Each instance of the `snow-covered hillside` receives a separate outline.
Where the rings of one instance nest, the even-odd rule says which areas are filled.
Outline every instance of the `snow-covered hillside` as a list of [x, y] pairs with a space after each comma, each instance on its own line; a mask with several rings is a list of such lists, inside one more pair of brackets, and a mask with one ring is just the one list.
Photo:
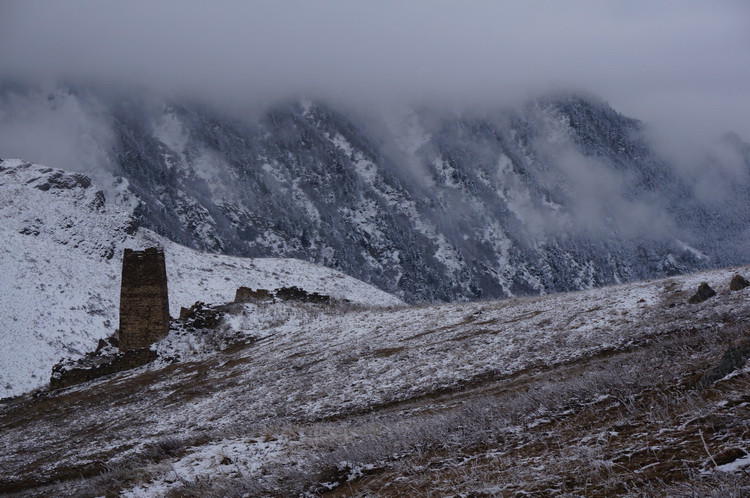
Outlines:
[[0, 333], [0, 398], [19, 394], [47, 383], [52, 365], [65, 355], [79, 355], [94, 348], [98, 339], [111, 335], [118, 325], [118, 308], [122, 250], [126, 247], [138, 249], [155, 245], [164, 247], [166, 253], [171, 315], [178, 316], [180, 307], [188, 307], [196, 301], [224, 303], [233, 299], [236, 288], [240, 286], [271, 289], [294, 285], [358, 303], [377, 305], [401, 304], [400, 300], [352, 278], [318, 265], [291, 259], [251, 259], [206, 254], [180, 246], [144, 229], [134, 229], [132, 213], [133, 200], [123, 184], [120, 194], [110, 202], [85, 176], [14, 160], [0, 160], [0, 313], [3, 329]]

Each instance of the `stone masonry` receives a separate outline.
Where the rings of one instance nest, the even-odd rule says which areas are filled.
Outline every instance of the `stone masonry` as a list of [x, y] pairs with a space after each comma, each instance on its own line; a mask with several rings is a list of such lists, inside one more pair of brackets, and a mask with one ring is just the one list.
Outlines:
[[124, 249], [120, 305], [119, 346], [120, 351], [147, 348], [168, 333], [170, 323], [167, 280], [164, 254], [163, 250], [156, 248], [149, 248], [142, 251]]
[[146, 348], [141, 349], [124, 351], [111, 356], [97, 357], [95, 353], [90, 353], [85, 357], [71, 364], [59, 363], [53, 367], [50, 385], [51, 390], [60, 389], [92, 380], [111, 374], [135, 368], [156, 360], [158, 353]]

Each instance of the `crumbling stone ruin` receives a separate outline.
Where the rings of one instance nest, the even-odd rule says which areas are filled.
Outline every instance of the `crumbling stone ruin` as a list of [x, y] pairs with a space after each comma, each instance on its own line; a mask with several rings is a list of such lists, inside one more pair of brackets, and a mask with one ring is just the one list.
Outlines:
[[188, 330], [203, 329], [215, 329], [220, 323], [224, 315], [223, 311], [215, 307], [211, 307], [202, 302], [197, 302], [189, 308], [181, 308], [180, 313], [179, 320], [184, 328]]
[[239, 303], [244, 302], [271, 301], [275, 295], [266, 289], [262, 289], [254, 290], [248, 287], [240, 286], [236, 292], [234, 302]]
[[716, 295], [716, 293], [714, 289], [710, 287], [708, 283], [704, 282], [699, 285], [697, 292], [689, 298], [688, 303], [693, 304], [699, 303], [705, 301], [710, 298]]
[[330, 296], [314, 292], [310, 293], [303, 289], [295, 286], [284, 287], [271, 291], [264, 289], [253, 290], [247, 287], [240, 287], [237, 289], [234, 302], [238, 303], [245, 302], [250, 302], [273, 301], [274, 298], [285, 301], [295, 301], [322, 304], [330, 304], [331, 300]]
[[165, 261], [163, 249], [149, 248], [142, 251], [125, 249], [123, 258], [120, 308], [119, 349], [122, 351], [149, 347], [168, 333], [170, 323], [168, 293]]
[[318, 292], [309, 293], [303, 289], [295, 286], [290, 287], [285, 287], [275, 290], [276, 297], [282, 300], [291, 301], [296, 301], [313, 303], [326, 304], [330, 304], [330, 296], [317, 293]]
[[157, 352], [147, 348], [129, 350], [121, 352], [102, 350], [86, 354], [83, 358], [73, 361], [64, 361], [57, 364], [53, 367], [50, 382], [50, 389], [55, 390], [86, 382], [107, 375], [135, 368], [156, 360]]

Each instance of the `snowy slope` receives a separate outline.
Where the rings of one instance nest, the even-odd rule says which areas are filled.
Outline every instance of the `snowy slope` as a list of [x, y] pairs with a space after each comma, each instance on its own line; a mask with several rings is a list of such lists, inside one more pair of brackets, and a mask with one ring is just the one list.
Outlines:
[[[246, 403], [257, 413], [278, 411], [304, 418], [320, 418], [343, 412], [352, 412], [458, 385], [481, 376], [508, 376], [533, 367], [548, 367], [624, 348], [662, 334], [708, 322], [721, 313], [750, 313], [750, 288], [734, 293], [727, 292], [728, 283], [738, 269], [732, 268], [662, 280], [632, 283], [584, 291], [498, 301], [343, 311], [291, 305], [244, 304], [225, 318], [230, 328], [259, 341], [252, 349], [253, 362], [235, 368], [235, 374], [246, 375], [257, 385], [275, 385], [273, 391], [257, 390]], [[692, 307], [683, 304], [701, 282], [705, 281], [726, 295], [723, 299]], [[210, 405], [215, 407], [245, 391], [246, 386], [239, 385], [215, 396]], [[176, 339], [168, 336], [161, 353], [171, 357], [169, 347], [182, 348]], [[294, 371], [305, 371], [304, 379], [289, 383], [283, 375], [293, 376]], [[747, 266], [738, 271], [749, 274]], [[681, 306], [668, 307], [674, 301]]]
[[63, 355], [77, 355], [92, 349], [98, 339], [109, 335], [117, 328], [121, 258], [123, 247], [140, 248], [156, 245], [166, 248], [171, 315], [178, 316], [180, 307], [188, 307], [196, 301], [223, 302], [232, 300], [237, 287], [274, 288], [293, 285], [362, 303], [377, 305], [401, 304], [400, 300], [338, 272], [301, 261], [282, 259], [263, 260], [210, 255], [182, 247], [142, 228], [132, 235], [132, 201], [124, 191], [116, 203], [109, 202], [87, 177], [16, 160], [2, 160], [0, 166], [0, 316], [4, 325], [0, 337], [0, 398], [15, 395], [43, 385], [48, 381], [51, 368]]
[[[401, 415], [387, 415], [390, 405], [431, 398], [437, 393], [456, 392], [497, 379], [510, 379], [524, 372], [541, 372], [598, 356], [637, 349], [693, 328], [720, 330], [735, 321], [743, 322], [750, 318], [750, 288], [729, 293], [728, 283], [734, 274], [750, 275], [750, 266], [553, 295], [509, 300], [339, 312], [288, 305], [270, 306], [247, 304], [226, 319], [233, 329], [259, 340], [245, 352], [221, 358], [202, 352], [191, 359], [207, 359], [214, 367], [205, 383], [221, 387], [194, 400], [184, 423], [208, 420], [219, 435], [247, 426], [244, 437], [221, 437], [205, 445], [197, 445], [171, 461], [169, 471], [151, 467], [152, 482], [129, 489], [125, 496], [138, 497], [161, 496], [186, 482], [245, 476], [262, 479], [266, 468], [286, 468], [291, 464], [303, 469], [316, 463], [308, 448], [318, 444], [332, 452], [325, 444], [338, 445], [339, 430], [368, 450], [377, 453], [366, 441], [380, 438], [398, 448], [397, 436], [388, 433], [401, 417], [413, 417], [422, 410], [407, 404]], [[701, 282], [708, 282], [720, 295], [694, 307], [684, 303]], [[281, 429], [267, 440], [258, 440], [252, 426], [266, 427], [273, 421], [283, 427], [281, 420], [295, 420], [295, 430]], [[185, 377], [161, 380], [151, 388], [163, 392], [179, 392], [185, 380], [195, 375], [184, 370]], [[185, 339], [172, 336], [162, 344], [161, 354], [186, 353]], [[166, 437], [171, 427], [155, 419], [145, 424]], [[326, 427], [322, 421], [345, 419], [349, 416], [356, 421], [353, 428], [345, 421], [337, 428]], [[387, 414], [374, 415], [375, 422], [362, 423], [357, 416], [381, 410]], [[439, 429], [407, 425], [406, 433]], [[544, 423], [549, 423], [543, 405], [536, 417]], [[365, 460], [350, 466], [367, 469]], [[350, 480], [363, 476], [352, 469]], [[234, 463], [231, 467], [221, 463], [227, 457]], [[437, 416], [431, 422], [450, 424]], [[593, 402], [605, 400], [607, 395], [598, 395]], [[176, 416], [171, 406], [164, 411]], [[447, 401], [450, 406], [464, 403]]]

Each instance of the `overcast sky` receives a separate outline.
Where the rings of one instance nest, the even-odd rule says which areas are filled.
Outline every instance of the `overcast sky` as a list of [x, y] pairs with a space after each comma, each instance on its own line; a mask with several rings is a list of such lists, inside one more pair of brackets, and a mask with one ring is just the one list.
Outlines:
[[731, 129], [750, 142], [750, 0], [633, 0], [502, 1], [498, 0], [307, 0], [237, 1], [143, 0], [113, 1], [101, 0], [0, 0], [0, 76], [29, 78], [40, 83], [59, 77], [135, 82], [166, 91], [186, 91], [234, 100], [268, 100], [291, 94], [335, 96], [373, 101], [422, 97], [456, 100], [497, 102], [558, 88], [585, 89], [600, 95], [621, 112], [681, 133], [717, 133]]

